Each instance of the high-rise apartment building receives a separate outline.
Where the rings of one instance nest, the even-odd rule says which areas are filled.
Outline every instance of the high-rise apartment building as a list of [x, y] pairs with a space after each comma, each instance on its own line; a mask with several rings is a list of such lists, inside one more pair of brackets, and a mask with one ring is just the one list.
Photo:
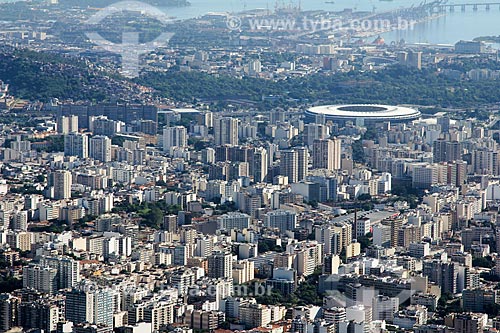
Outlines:
[[173, 127], [165, 127], [163, 130], [163, 150], [168, 152], [171, 148], [182, 147], [187, 147], [187, 131], [185, 127], [181, 126], [175, 126]]
[[105, 116], [98, 116], [96, 117], [92, 116], [89, 121], [89, 125], [90, 129], [94, 135], [102, 135], [111, 137], [122, 131], [123, 122], [112, 120]]
[[269, 166], [268, 151], [264, 148], [257, 148], [254, 153], [253, 166], [253, 176], [255, 182], [262, 182], [266, 181], [268, 173]]
[[298, 165], [298, 159], [297, 152], [293, 150], [288, 150], [286, 151], [281, 151], [280, 156], [281, 156], [280, 161], [280, 174], [284, 176], [288, 177], [288, 183], [294, 183], [298, 181], [297, 171]]
[[31, 264], [30, 265], [23, 267], [23, 288], [33, 289], [34, 290], [45, 293], [52, 294], [56, 293], [58, 289], [57, 282], [57, 269], [49, 267], [44, 267], [39, 265]]
[[433, 151], [434, 159], [433, 159], [435, 163], [442, 162], [450, 162], [462, 160], [463, 148], [463, 144], [457, 141], [448, 141], [443, 139], [439, 139], [433, 142]]
[[80, 274], [80, 265], [78, 261], [68, 257], [56, 256], [52, 257], [44, 256], [39, 260], [39, 265], [42, 267], [47, 267], [52, 268], [57, 270], [57, 289], [64, 289], [71, 288], [75, 286], [79, 283], [81, 279]]
[[103, 162], [111, 162], [111, 138], [104, 136], [95, 136], [90, 139], [90, 152], [89, 156], [94, 159]]
[[278, 229], [282, 234], [286, 231], [291, 231], [297, 227], [297, 216], [294, 212], [285, 210], [275, 210], [277, 211], [272, 211], [266, 214], [264, 220], [265, 226], [270, 228], [274, 228]]
[[208, 257], [208, 276], [211, 278], [232, 278], [232, 255], [229, 253], [217, 252]]
[[68, 171], [62, 170], [58, 170], [49, 174], [48, 185], [50, 189], [51, 187], [53, 191], [52, 198], [58, 200], [71, 198], [72, 174]]
[[78, 116], [74, 115], [70, 115], [68, 116], [63, 116], [57, 117], [57, 121], [56, 124], [57, 128], [57, 132], [61, 134], [66, 134], [74, 132], [78, 132]]
[[315, 140], [313, 144], [312, 164], [314, 169], [339, 170], [341, 167], [341, 141], [337, 139], [328, 139], [326, 140]]
[[0, 332], [5, 332], [18, 325], [18, 307], [20, 302], [19, 298], [15, 297], [8, 293], [2, 293], [0, 296]]
[[247, 214], [236, 212], [230, 212], [217, 218], [217, 225], [218, 229], [223, 229], [227, 230], [236, 229], [242, 230], [250, 227], [250, 221], [251, 217]]
[[76, 156], [80, 158], [88, 158], [89, 148], [88, 146], [89, 144], [88, 136], [84, 134], [76, 133], [69, 133], [64, 136], [64, 154], [67, 156]]
[[315, 140], [324, 140], [328, 138], [330, 136], [329, 129], [326, 125], [314, 123], [310, 124], [307, 124], [304, 126], [303, 139], [304, 144], [308, 146], [312, 146]]
[[109, 327], [113, 327], [113, 295], [111, 289], [101, 288], [96, 285], [86, 283], [77, 286], [70, 291], [66, 293], [66, 319], [76, 324], [81, 323], [101, 324]]
[[228, 117], [218, 119], [214, 120], [214, 129], [215, 145], [238, 145], [238, 120], [234, 118]]
[[303, 147], [295, 148], [296, 152], [297, 151], [298, 162], [297, 169], [297, 180], [300, 181], [304, 180], [307, 176], [308, 175], [309, 157], [309, 152], [307, 148]]

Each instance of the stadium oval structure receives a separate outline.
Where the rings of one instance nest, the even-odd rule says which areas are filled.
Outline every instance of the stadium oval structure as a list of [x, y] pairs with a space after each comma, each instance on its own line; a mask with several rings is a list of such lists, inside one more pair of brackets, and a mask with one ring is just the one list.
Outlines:
[[313, 107], [306, 110], [305, 115], [307, 122], [318, 122], [318, 118], [323, 118], [323, 121], [331, 121], [345, 125], [346, 122], [350, 121], [357, 125], [361, 125], [386, 122], [388, 121], [400, 123], [405, 122], [410, 122], [420, 118], [421, 112], [416, 109], [407, 107], [399, 106], [380, 105], [372, 104], [352, 104], [348, 105], [329, 105]]

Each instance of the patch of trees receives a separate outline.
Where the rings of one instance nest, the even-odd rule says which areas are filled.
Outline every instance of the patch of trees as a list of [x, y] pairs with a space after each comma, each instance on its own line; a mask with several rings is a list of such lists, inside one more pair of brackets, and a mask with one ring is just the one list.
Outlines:
[[21, 289], [23, 286], [22, 280], [21, 279], [17, 279], [11, 276], [7, 277], [4, 276], [0, 277], [0, 293], [9, 293], [17, 289]]
[[172, 214], [176, 215], [182, 208], [178, 205], [168, 205], [163, 201], [159, 201], [157, 202], [151, 202], [153, 203], [144, 202], [140, 204], [126, 204], [114, 208], [112, 212], [117, 212], [124, 211], [128, 213], [135, 213], [142, 218], [142, 225], [148, 227], [156, 229], [160, 229], [163, 223], [164, 216]]
[[492, 268], [496, 265], [495, 264], [491, 256], [486, 256], [488, 257], [478, 257], [473, 259], [472, 262], [473, 267]]

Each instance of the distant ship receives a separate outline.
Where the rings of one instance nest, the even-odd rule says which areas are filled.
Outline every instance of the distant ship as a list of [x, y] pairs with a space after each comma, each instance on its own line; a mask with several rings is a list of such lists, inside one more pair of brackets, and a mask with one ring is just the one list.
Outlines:
[[380, 1], [387, 2], [391, 2], [394, 0], [378, 0]]
[[326, 4], [335, 4], [335, 2], [333, 1], [325, 1]]

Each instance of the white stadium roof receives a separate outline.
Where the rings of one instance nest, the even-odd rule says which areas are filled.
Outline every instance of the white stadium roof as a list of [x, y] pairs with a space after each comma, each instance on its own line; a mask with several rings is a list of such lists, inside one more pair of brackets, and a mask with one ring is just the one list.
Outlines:
[[348, 105], [333, 105], [319, 106], [310, 108], [306, 111], [306, 115], [312, 116], [321, 115], [325, 115], [327, 119], [346, 120], [354, 120], [358, 119], [371, 120], [411, 120], [418, 119], [422, 113], [416, 109], [407, 107], [370, 104], [352, 104]]

